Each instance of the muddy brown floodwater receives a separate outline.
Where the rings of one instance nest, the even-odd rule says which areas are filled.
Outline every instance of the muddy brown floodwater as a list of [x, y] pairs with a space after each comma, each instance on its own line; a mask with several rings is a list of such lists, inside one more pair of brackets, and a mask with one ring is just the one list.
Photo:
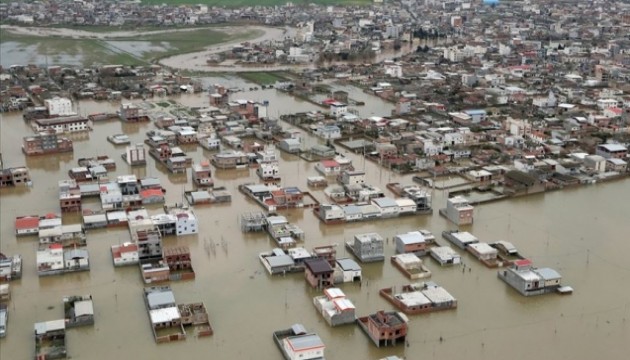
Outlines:
[[[152, 124], [126, 124], [116, 121], [97, 123], [88, 135], [76, 137], [74, 154], [26, 158], [19, 149], [22, 136], [32, 133], [19, 114], [1, 114], [1, 149], [6, 166], [27, 165], [31, 171], [34, 187], [0, 190], [1, 252], [23, 255], [23, 279], [11, 283], [12, 299], [9, 304], [8, 336], [0, 341], [0, 359], [28, 359], [34, 357], [33, 323], [61, 318], [63, 295], [92, 294], [95, 306], [95, 326], [67, 330], [68, 354], [74, 359], [282, 359], [272, 340], [272, 332], [299, 322], [320, 335], [326, 346], [326, 359], [378, 359], [392, 354], [411, 359], [626, 359], [630, 346], [630, 180], [625, 180], [476, 206], [474, 225], [465, 228], [483, 241], [509, 240], [537, 265], [555, 268], [576, 291], [567, 297], [554, 294], [530, 298], [522, 297], [497, 278], [495, 270], [485, 268], [465, 253], [462, 258], [470, 271], [462, 272], [460, 268], [441, 268], [428, 257], [426, 263], [433, 274], [431, 279], [444, 287], [458, 299], [458, 309], [411, 317], [408, 346], [377, 349], [356, 325], [330, 328], [316, 312], [311, 299], [321, 293], [308, 287], [302, 274], [272, 277], [265, 272], [256, 255], [275, 246], [265, 233], [242, 234], [237, 221], [241, 213], [260, 209], [236, 190], [238, 184], [258, 181], [254, 171], [213, 171], [216, 186], [225, 186], [232, 194], [232, 204], [194, 208], [201, 221], [198, 236], [166, 237], [164, 246], [189, 245], [197, 278], [193, 281], [171, 283], [177, 302], [203, 301], [207, 306], [214, 331], [213, 337], [155, 345], [142, 298], [143, 285], [137, 267], [113, 268], [109, 246], [130, 239], [124, 228], [88, 232], [91, 271], [43, 278], [37, 277], [35, 264], [36, 238], [15, 238], [13, 223], [15, 216], [58, 212], [57, 180], [64, 179], [79, 157], [107, 154], [117, 161], [116, 175], [129, 174], [159, 177], [167, 190], [167, 204], [181, 202], [182, 191], [190, 188], [190, 175], [172, 176], [150, 158], [145, 169], [130, 169], [119, 159], [124, 147], [115, 147], [106, 141], [106, 135], [125, 132], [136, 142], [141, 142]], [[386, 258], [394, 254], [393, 235], [422, 228], [430, 229], [442, 244], [440, 232], [454, 227], [437, 214], [344, 225], [322, 225], [309, 209], [281, 212], [306, 231], [305, 248], [338, 243], [338, 257], [346, 255], [342, 243], [358, 233], [376, 231], [390, 240], [386, 245]], [[355, 304], [359, 316], [394, 307], [378, 295], [378, 289], [408, 283], [407, 279], [388, 262], [363, 265], [364, 283], [339, 286]], [[236, 94], [236, 98], [269, 99], [271, 115], [313, 109], [313, 105], [267, 90]], [[281, 154], [282, 185], [295, 185], [306, 190], [306, 177], [317, 174], [312, 165], [293, 156]], [[366, 169], [368, 182], [384, 189], [387, 182], [411, 183], [411, 177], [395, 175], [349, 153], [357, 169]], [[83, 114], [115, 110], [118, 103], [83, 101], [80, 108]], [[391, 106], [372, 98], [364, 114], [387, 115]], [[187, 105], [205, 105], [207, 97], [200, 95], [187, 95], [175, 99]], [[188, 153], [197, 161], [212, 155], [199, 147], [191, 147]], [[447, 193], [434, 191], [434, 209], [444, 206]], [[80, 222], [79, 216], [64, 216], [64, 223]], [[215, 243], [216, 251], [206, 251], [206, 242]], [[324, 201], [323, 191], [312, 192], [320, 201]], [[149, 208], [151, 213], [160, 213], [160, 206]], [[307, 141], [314, 145], [317, 140], [309, 137]]]

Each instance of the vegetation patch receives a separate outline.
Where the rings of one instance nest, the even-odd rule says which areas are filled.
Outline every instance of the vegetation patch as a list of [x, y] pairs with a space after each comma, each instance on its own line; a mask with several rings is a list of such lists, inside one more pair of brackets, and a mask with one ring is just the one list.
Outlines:
[[287, 79], [282, 72], [242, 72], [237, 74], [244, 79], [251, 82], [261, 85], [269, 85], [274, 84], [278, 81], [286, 81]]
[[[49, 63], [86, 66], [101, 64], [141, 65], [155, 62], [162, 58], [185, 53], [200, 51], [209, 46], [220, 43], [250, 39], [261, 35], [261, 30], [251, 30], [228, 32], [203, 28], [152, 34], [139, 35], [132, 37], [122, 37], [99, 39], [62, 37], [57, 35], [48, 37], [15, 34], [8, 31], [2, 31], [1, 36], [3, 45], [3, 56], [11, 56], [11, 51], [18, 52], [28, 46], [29, 59], [22, 59], [27, 55], [15, 56], [15, 63], [28, 62], [42, 63], [41, 57], [46, 57]], [[15, 42], [17, 46], [9, 46], [4, 43]], [[81, 30], [90, 31], [90, 27], [86, 27]], [[104, 30], [100, 27], [97, 31]]]

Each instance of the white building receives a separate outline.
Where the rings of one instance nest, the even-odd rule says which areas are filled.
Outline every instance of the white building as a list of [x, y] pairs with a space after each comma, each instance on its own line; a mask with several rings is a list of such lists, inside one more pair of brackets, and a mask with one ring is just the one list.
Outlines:
[[456, 196], [447, 200], [446, 217], [455, 224], [460, 225], [472, 224], [473, 220], [473, 213], [474, 207], [469, 204], [468, 200], [461, 196]]
[[434, 247], [430, 248], [430, 254], [432, 258], [439, 262], [441, 266], [448, 265], [453, 265], [461, 263], [461, 256], [454, 250], [448, 246], [441, 246], [439, 247]]
[[177, 218], [176, 223], [176, 236], [194, 234], [198, 233], [198, 221], [196, 216], [191, 209], [185, 208], [169, 208], [169, 214], [173, 214]]
[[271, 180], [280, 180], [279, 166], [277, 162], [270, 162], [268, 163], [261, 163], [259, 167], [256, 171], [257, 174], [261, 179], [266, 181]]
[[77, 114], [73, 110], [72, 103], [70, 99], [64, 98], [55, 97], [55, 98], [45, 100], [44, 102], [50, 116], [68, 116]]
[[42, 250], [37, 251], [36, 258], [38, 273], [40, 275], [48, 273], [57, 273], [63, 271], [64, 267], [64, 262], [63, 249], [61, 244], [52, 244]]
[[390, 76], [392, 77], [399, 78], [403, 76], [402, 68], [400, 65], [396, 64], [385, 64], [384, 66], [385, 70], [385, 74]]
[[[320, 137], [326, 140], [332, 139], [336, 139], [341, 138], [341, 129], [336, 125], [329, 125], [319, 124], [316, 129], [315, 134]], [[332, 104], [331, 106], [331, 112], [332, 110]]]
[[125, 161], [131, 166], [136, 165], [141, 165], [146, 164], [146, 152], [143, 143], [139, 143], [134, 146], [130, 146], [126, 147], [125, 157]]
[[112, 255], [114, 266], [121, 266], [137, 264], [139, 260], [138, 247], [136, 244], [127, 242], [120, 245], [114, 245], [111, 247]]
[[346, 104], [339, 102], [334, 102], [330, 104], [330, 112], [331, 116], [336, 117], [340, 117], [346, 113], [348, 112], [348, 108]]
[[323, 359], [324, 355], [325, 345], [317, 334], [301, 334], [296, 336], [292, 336], [282, 339], [282, 343], [283, 351], [290, 360], [308, 360]]
[[362, 270], [359, 264], [352, 259], [348, 258], [342, 258], [336, 260], [335, 273], [341, 272], [342, 283], [352, 282], [361, 281], [362, 277]]
[[614, 99], [600, 99], [598, 100], [597, 101], [597, 107], [603, 110], [609, 108], [618, 107], [618, 101]]

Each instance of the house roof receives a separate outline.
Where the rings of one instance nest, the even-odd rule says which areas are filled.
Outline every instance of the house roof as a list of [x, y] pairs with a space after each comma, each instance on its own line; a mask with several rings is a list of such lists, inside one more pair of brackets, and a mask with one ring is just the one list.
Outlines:
[[504, 176], [510, 179], [525, 185], [528, 186], [532, 186], [536, 183], [536, 179], [530, 175], [524, 172], [516, 170], [512, 170], [512, 171], [507, 172]]
[[75, 316], [77, 317], [85, 315], [93, 315], [94, 313], [93, 304], [92, 300], [81, 300], [83, 301], [78, 301], [74, 303], [75, 312]]
[[17, 230], [34, 229], [38, 228], [39, 226], [39, 218], [34, 216], [26, 216], [24, 217], [20, 217], [16, 218], [15, 223], [15, 227]]
[[338, 259], [336, 260], [338, 265], [345, 271], [361, 271], [361, 267], [360, 266], [357, 262], [352, 259], [348, 258], [341, 258], [343, 259]]
[[327, 260], [321, 259], [317, 258], [319, 259], [310, 259], [305, 261], [305, 265], [310, 271], [312, 273], [316, 275], [326, 273], [333, 272], [333, 270]]
[[424, 236], [419, 232], [417, 231], [412, 231], [414, 232], [409, 232], [405, 234], [400, 234], [395, 236], [396, 241], [401, 241], [401, 242], [406, 245], [411, 244], [421, 243], [425, 242]]
[[57, 320], [43, 322], [35, 323], [34, 327], [36, 335], [41, 335], [51, 331], [61, 330], [65, 330], [65, 321], [64, 319], [61, 319]]
[[292, 337], [287, 338], [286, 341], [293, 351], [302, 351], [315, 348], [323, 348], [324, 344], [318, 335], [314, 334], [306, 334], [308, 335], [303, 335]]
[[340, 298], [344, 298], [346, 296], [345, 295], [341, 289], [337, 288], [327, 288], [329, 289], [324, 289], [324, 292], [326, 296], [330, 299]]
[[164, 196], [162, 190], [160, 189], [148, 189], [140, 191], [140, 194], [142, 198], [157, 197], [162, 197]]

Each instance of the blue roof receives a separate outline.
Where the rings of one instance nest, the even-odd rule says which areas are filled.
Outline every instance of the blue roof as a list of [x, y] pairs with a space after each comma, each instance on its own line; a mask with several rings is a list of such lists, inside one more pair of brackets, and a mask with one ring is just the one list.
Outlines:
[[285, 193], [297, 194], [301, 193], [301, 192], [298, 187], [287, 187], [284, 189]]
[[470, 110], [466, 110], [463, 112], [469, 115], [483, 115], [487, 113], [486, 110], [480, 109], [474, 109]]

